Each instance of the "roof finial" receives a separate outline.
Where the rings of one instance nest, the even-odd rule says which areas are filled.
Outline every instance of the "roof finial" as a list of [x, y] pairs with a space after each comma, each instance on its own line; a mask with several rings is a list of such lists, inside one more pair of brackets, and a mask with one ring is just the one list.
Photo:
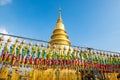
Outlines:
[[61, 15], [61, 11], [62, 11], [60, 6], [58, 10], [59, 12], [60, 17]]
[[58, 22], [61, 21], [62, 21], [61, 12], [62, 11], [60, 6], [58, 9], [59, 16], [58, 14]]

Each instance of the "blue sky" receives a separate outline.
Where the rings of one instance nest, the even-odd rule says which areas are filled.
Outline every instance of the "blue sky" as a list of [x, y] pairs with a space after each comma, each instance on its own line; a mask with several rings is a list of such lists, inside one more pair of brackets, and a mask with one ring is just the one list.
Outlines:
[[58, 15], [58, 7], [61, 6], [62, 10], [62, 16], [69, 38], [73, 45], [84, 46], [94, 47], [95, 48], [108, 50], [115, 51], [120, 51], [120, 4], [120, 0], [0, 0], [0, 29], [3, 30], [3, 29], [7, 32], [11, 34], [17, 35], [34, 38], [49, 41], [53, 30], [55, 26]]

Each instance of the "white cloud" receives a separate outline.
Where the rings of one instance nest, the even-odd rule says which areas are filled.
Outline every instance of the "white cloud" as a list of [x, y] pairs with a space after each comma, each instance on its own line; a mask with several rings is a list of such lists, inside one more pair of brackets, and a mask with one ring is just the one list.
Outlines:
[[[6, 34], [10, 34], [9, 33], [5, 28], [2, 27], [4, 26], [0, 26], [0, 33]], [[11, 37], [12, 41], [12, 42], [16, 41], [16, 38], [10, 36], [4, 36], [4, 40], [6, 41], [7, 40]], [[1, 34], [0, 37], [2, 36]]]
[[[8, 34], [8, 31], [4, 28], [0, 28], [0, 33], [7, 34]], [[9, 37], [8, 36], [4, 36], [4, 38], [6, 41]], [[0, 34], [0, 36], [1, 36], [1, 35]]]
[[3, 6], [12, 2], [12, 0], [0, 0], [0, 6]]
[[0, 28], [0, 33], [8, 34], [7, 30], [3, 28]]

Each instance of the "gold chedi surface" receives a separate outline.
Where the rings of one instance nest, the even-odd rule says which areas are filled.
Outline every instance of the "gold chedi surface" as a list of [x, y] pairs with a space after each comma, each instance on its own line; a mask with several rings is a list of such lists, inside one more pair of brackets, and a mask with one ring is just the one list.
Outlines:
[[67, 34], [62, 20], [61, 14], [60, 12], [58, 18], [55, 28], [51, 37], [50, 43], [56, 43], [60, 44], [58, 43], [63, 44], [70, 45], [71, 44], [69, 39], [67, 38], [69, 38]]

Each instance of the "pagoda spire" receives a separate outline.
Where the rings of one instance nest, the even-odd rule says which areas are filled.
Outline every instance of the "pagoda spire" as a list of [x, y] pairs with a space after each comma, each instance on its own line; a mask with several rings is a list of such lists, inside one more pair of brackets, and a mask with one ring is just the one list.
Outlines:
[[59, 15], [58, 13], [58, 18], [57, 22], [62, 22], [62, 14], [61, 16], [62, 11], [60, 7], [58, 10]]
[[64, 27], [63, 21], [62, 21], [61, 8], [59, 8], [58, 13], [58, 17], [56, 25], [54, 30], [53, 31], [53, 35], [52, 33], [50, 43], [57, 43], [69, 45], [71, 44], [68, 38], [69, 38]]

